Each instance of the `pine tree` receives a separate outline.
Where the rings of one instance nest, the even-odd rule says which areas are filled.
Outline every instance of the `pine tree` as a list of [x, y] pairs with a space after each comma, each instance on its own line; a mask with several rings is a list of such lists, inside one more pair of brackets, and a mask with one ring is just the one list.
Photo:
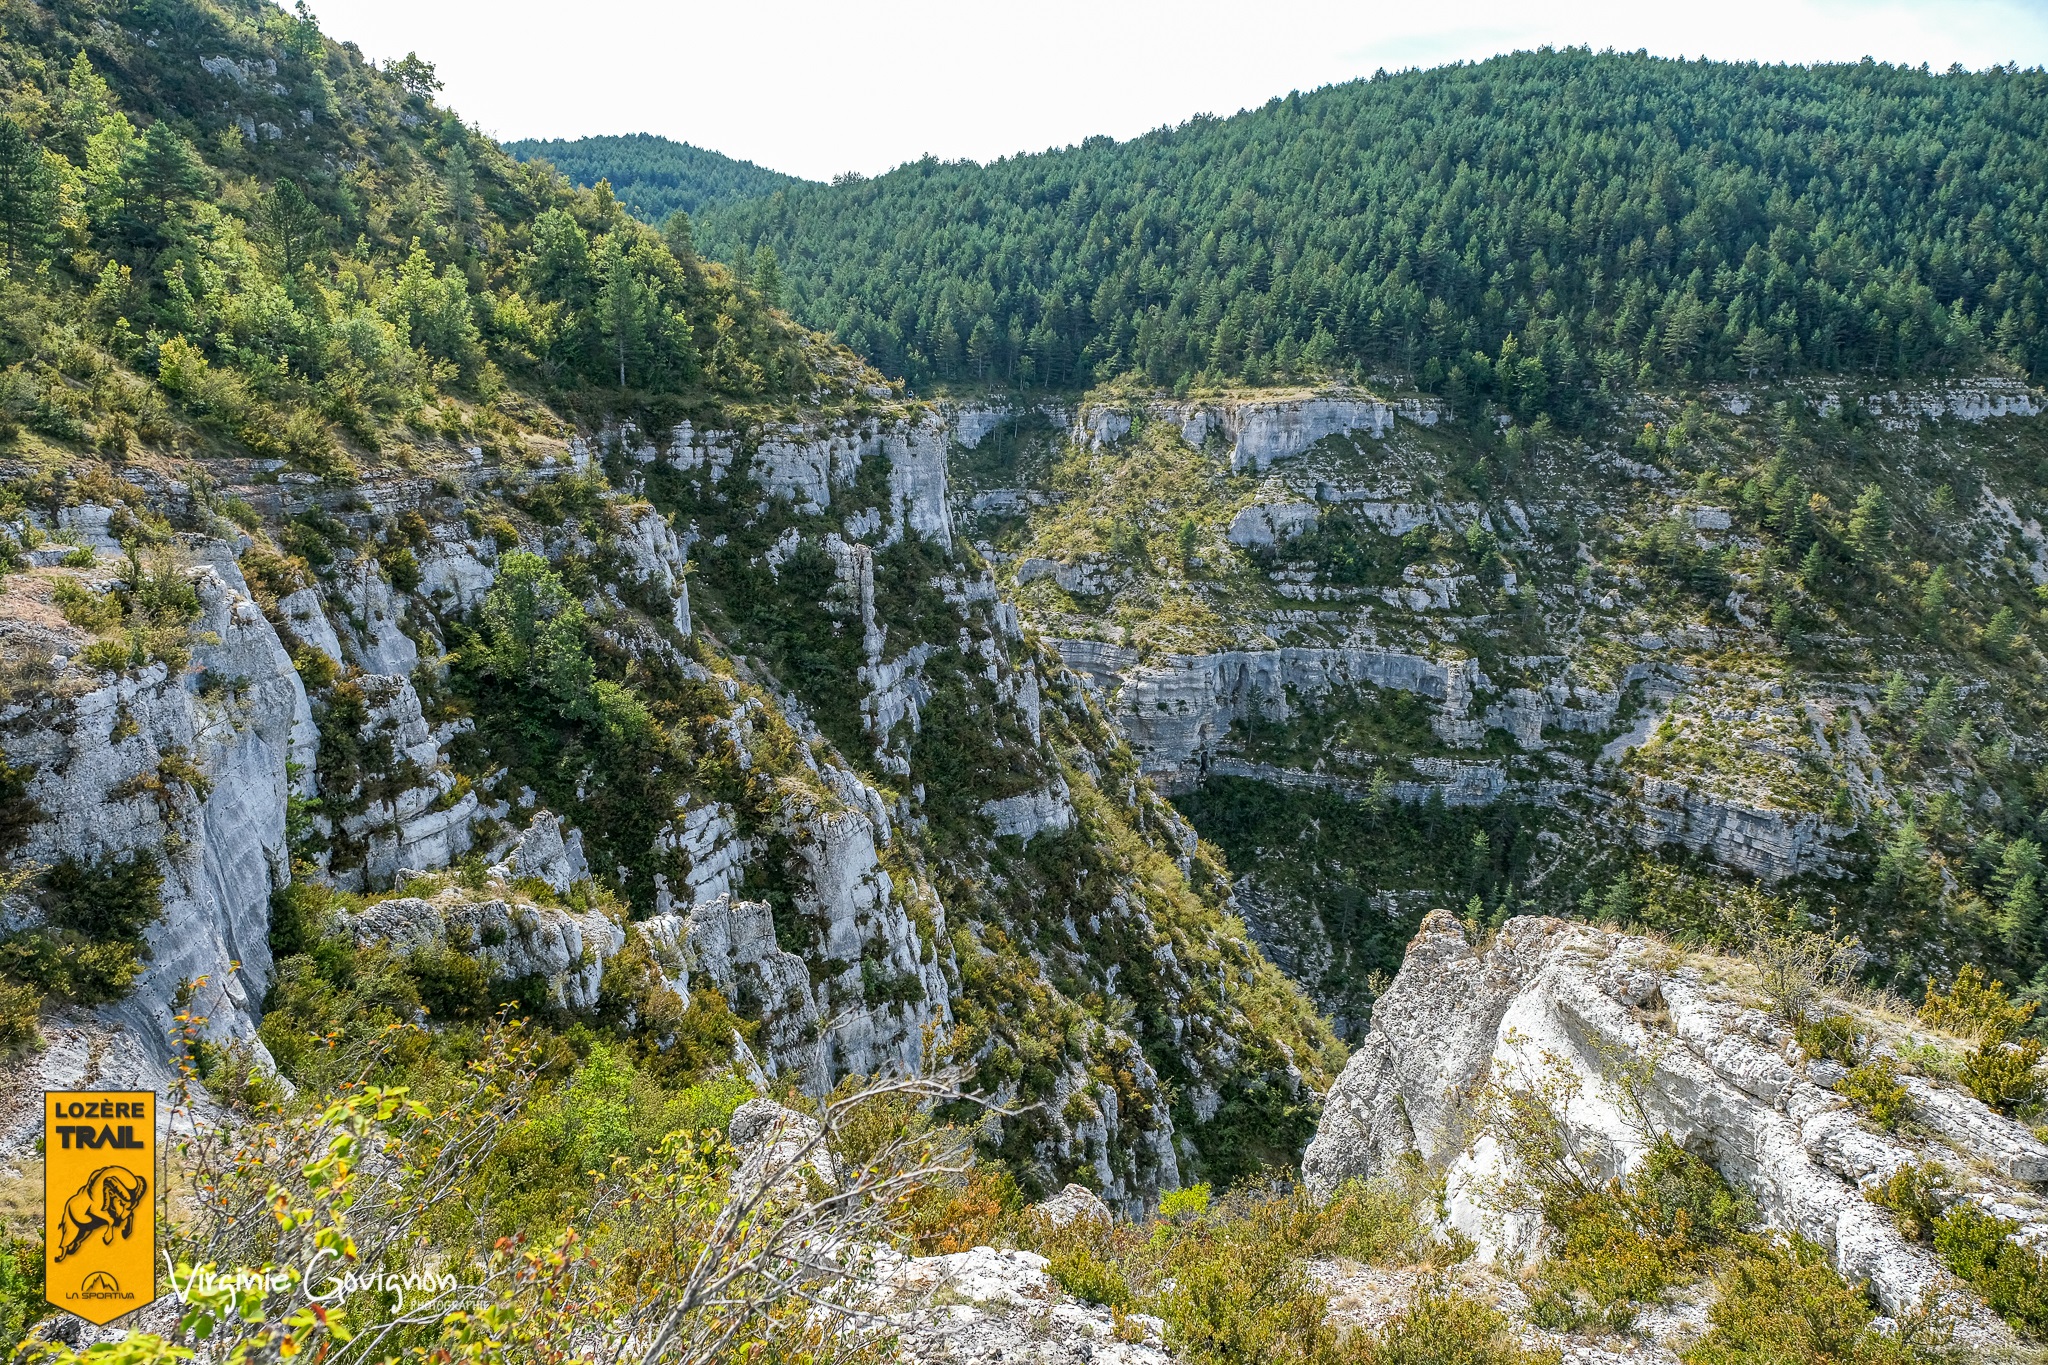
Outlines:
[[294, 181], [281, 178], [265, 198], [260, 210], [260, 226], [264, 237], [278, 253], [282, 275], [288, 279], [294, 277], [322, 243], [325, 233], [325, 220]]
[[474, 215], [476, 191], [476, 179], [473, 164], [462, 143], [458, 141], [448, 149], [444, 167], [444, 183], [450, 206], [450, 211], [458, 242], [467, 244], [469, 227]]
[[753, 264], [753, 281], [756, 292], [763, 304], [769, 307], [780, 307], [782, 302], [782, 277], [778, 258], [772, 247], [763, 244], [755, 254]]
[[190, 202], [206, 188], [208, 175], [189, 143], [164, 121], [159, 120], [131, 147], [122, 164], [120, 176], [120, 208], [116, 216], [116, 227], [131, 246], [144, 251], [156, 251], [169, 244], [170, 237]]
[[627, 388], [629, 363], [637, 360], [645, 345], [646, 290], [618, 241], [622, 233], [614, 232], [605, 238], [599, 254], [599, 271], [604, 281], [597, 300], [599, 328], [616, 363], [619, 388]]
[[54, 234], [57, 184], [42, 149], [15, 118], [0, 116], [0, 247], [4, 247], [5, 263], [10, 270], [40, 257]]
[[1867, 561], [1880, 557], [1888, 543], [1890, 530], [1890, 513], [1882, 488], [1874, 482], [1864, 488], [1852, 512], [1848, 528], [1848, 540], [1860, 559]]
[[692, 223], [689, 215], [686, 211], [679, 209], [671, 213], [663, 223], [662, 231], [664, 240], [677, 260], [687, 266], [696, 262], [696, 251]]

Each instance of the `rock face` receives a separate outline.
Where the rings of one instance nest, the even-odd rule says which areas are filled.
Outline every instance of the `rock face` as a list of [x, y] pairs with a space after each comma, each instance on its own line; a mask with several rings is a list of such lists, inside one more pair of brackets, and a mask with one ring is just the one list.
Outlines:
[[8, 762], [36, 770], [27, 794], [45, 817], [30, 829], [20, 858], [46, 867], [69, 857], [87, 861], [156, 852], [164, 876], [161, 919], [148, 931], [149, 959], [133, 994], [107, 1011], [153, 1055], [164, 1055], [180, 986], [204, 978], [207, 985], [192, 1006], [217, 1038], [238, 1040], [262, 1056], [254, 1019], [269, 977], [268, 914], [270, 894], [291, 878], [285, 822], [287, 795], [301, 790], [291, 772], [311, 772], [319, 744], [304, 689], [275, 630], [256, 606], [225, 542], [189, 539], [181, 545], [200, 604], [189, 666], [174, 675], [161, 662], [78, 691], [55, 693], [31, 711], [14, 708], [5, 742]]
[[883, 1257], [875, 1268], [888, 1286], [887, 1303], [904, 1321], [899, 1358], [924, 1365], [1171, 1365], [1174, 1358], [1164, 1349], [1163, 1322], [1144, 1313], [1124, 1316], [1125, 1336], [1134, 1328], [1140, 1340], [1122, 1340], [1112, 1311], [1067, 1299], [1047, 1272], [1048, 1260], [1032, 1252], [976, 1247], [964, 1252], [909, 1259]]
[[1439, 728], [1464, 725], [1473, 691], [1486, 683], [1475, 661], [1443, 662], [1403, 652], [1360, 648], [1298, 648], [1165, 656], [1154, 663], [1140, 663], [1136, 652], [1091, 641], [1056, 640], [1063, 661], [1101, 690], [1149, 775], [1170, 785], [1203, 772], [1233, 724], [1254, 714], [1271, 721], [1286, 721], [1302, 700], [1365, 687], [1410, 692], [1439, 704]]
[[1275, 462], [1293, 458], [1330, 436], [1358, 434], [1382, 439], [1393, 426], [1396, 415], [1426, 427], [1435, 425], [1440, 416], [1435, 400], [1410, 396], [1392, 404], [1366, 392], [1342, 391], [1281, 398], [1243, 398], [1185, 402], [1157, 400], [1084, 406], [1073, 422], [1075, 441], [1096, 448], [1115, 444], [1129, 434], [1135, 417], [1171, 423], [1190, 445], [1202, 446], [1213, 433], [1232, 441], [1231, 462], [1234, 472], [1263, 472]]
[[945, 464], [950, 430], [935, 414], [918, 420], [877, 421], [831, 430], [800, 424], [774, 427], [747, 437], [732, 431], [699, 431], [687, 422], [673, 428], [666, 453], [650, 445], [629, 445], [636, 459], [663, 459], [684, 471], [707, 470], [716, 483], [737, 469], [749, 475], [768, 496], [785, 500], [799, 513], [818, 516], [833, 504], [834, 488], [852, 481], [863, 464], [880, 456], [889, 460], [889, 526], [886, 543], [895, 543], [909, 530], [950, 547], [953, 532]]
[[[1958, 1342], [1997, 1345], [2010, 1337], [1989, 1312], [1957, 1295], [1930, 1251], [1900, 1236], [1889, 1213], [1864, 1198], [1863, 1190], [1910, 1162], [1935, 1158], [1976, 1173], [1969, 1197], [2004, 1209], [2018, 1193], [1991, 1171], [2032, 1172], [2043, 1150], [2029, 1133], [1946, 1086], [1923, 1107], [1954, 1147], [1909, 1141], [1863, 1123], [1846, 1100], [1819, 1084], [1787, 1029], [1662, 944], [1548, 918], [1511, 919], [1483, 951], [1474, 950], [1456, 919], [1439, 910], [1426, 919], [1397, 977], [1374, 1007], [1372, 1026], [1332, 1091], [1302, 1169], [1310, 1189], [1325, 1196], [1345, 1179], [1383, 1172], [1410, 1152], [1447, 1174], [1448, 1222], [1476, 1242], [1485, 1261], [1541, 1253], [1543, 1237], [1539, 1211], [1514, 1205], [1501, 1194], [1513, 1158], [1479, 1120], [1478, 1097], [1488, 1082], [1525, 1087], [1562, 1074], [1578, 1088], [1560, 1113], [1566, 1133], [1598, 1176], [1620, 1175], [1640, 1159], [1657, 1131], [1702, 1155], [1755, 1200], [1765, 1220], [1823, 1245], [1845, 1278], [1867, 1280], [1889, 1313], [1909, 1311], [1927, 1294], [1951, 1296], [1964, 1316]], [[1615, 1066], [1655, 1060], [1641, 1095], [1646, 1124], [1633, 1118], [1614, 1082]]]
[[430, 898], [402, 897], [381, 901], [342, 917], [342, 930], [361, 946], [382, 942], [409, 953], [442, 944], [476, 958], [487, 968], [494, 983], [538, 979], [555, 1007], [582, 1012], [595, 1008], [605, 965], [625, 944], [625, 930], [599, 912], [577, 912], [498, 899], [473, 900], [454, 890]]

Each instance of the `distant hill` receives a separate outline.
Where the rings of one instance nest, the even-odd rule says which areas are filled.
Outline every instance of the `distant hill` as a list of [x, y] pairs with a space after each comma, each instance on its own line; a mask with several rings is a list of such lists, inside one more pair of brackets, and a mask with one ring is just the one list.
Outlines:
[[519, 161], [545, 159], [578, 187], [592, 187], [600, 180], [609, 180], [618, 199], [637, 217], [656, 225], [678, 208], [694, 215], [706, 207], [771, 194], [778, 189], [809, 182], [661, 136], [637, 133], [572, 139], [525, 139], [502, 144]]
[[1272, 382], [1354, 370], [1405, 373], [1449, 398], [1488, 400], [1522, 415], [1577, 416], [1604, 387], [1819, 372], [1932, 373], [2005, 362], [2048, 380], [2048, 74], [2014, 68], [1940, 74], [1876, 64], [1804, 67], [1673, 61], [1568, 48], [1354, 82], [1118, 142], [1107, 138], [983, 165], [922, 159], [872, 179], [809, 185], [708, 211], [697, 240], [717, 260], [773, 246], [796, 315], [915, 383], [985, 379], [1075, 387], [1127, 374], [1157, 386]]

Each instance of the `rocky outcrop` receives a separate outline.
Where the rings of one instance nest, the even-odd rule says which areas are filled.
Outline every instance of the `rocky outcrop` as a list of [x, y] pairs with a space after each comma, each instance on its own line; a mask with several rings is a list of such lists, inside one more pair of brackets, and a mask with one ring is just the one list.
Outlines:
[[27, 793], [43, 817], [29, 829], [19, 859], [46, 867], [64, 860], [126, 859], [153, 851], [163, 873], [162, 916], [148, 931], [149, 958], [132, 995], [102, 1013], [130, 1030], [147, 1055], [168, 1057], [170, 1021], [185, 982], [207, 982], [194, 1006], [213, 1034], [263, 1053], [253, 1029], [269, 973], [268, 910], [270, 894], [291, 879], [286, 827], [287, 796], [301, 789], [292, 772], [311, 773], [319, 746], [305, 692], [278, 635], [252, 599], [225, 542], [186, 537], [177, 548], [198, 595], [200, 612], [190, 631], [190, 665], [174, 673], [160, 662], [115, 678], [80, 674], [36, 703], [12, 707], [1, 719], [8, 762], [35, 771]]
[[1413, 396], [1391, 404], [1369, 393], [1340, 390], [1332, 393], [1272, 398], [1230, 398], [1179, 403], [1158, 399], [1084, 405], [1074, 422], [1073, 440], [1094, 449], [1115, 444], [1128, 435], [1136, 418], [1171, 423], [1189, 445], [1203, 446], [1212, 434], [1220, 433], [1232, 442], [1231, 463], [1235, 472], [1263, 472], [1275, 462], [1298, 456], [1329, 436], [1360, 434], [1377, 439], [1387, 435], [1397, 414], [1420, 425], [1433, 426], [1440, 419], [1436, 400]]
[[1673, 843], [1707, 855], [1721, 866], [1740, 869], [1769, 882], [1807, 873], [1836, 872], [1835, 841], [1849, 832], [1829, 825], [1817, 814], [1751, 806], [1717, 796], [1690, 783], [1646, 776], [1628, 802], [1637, 836], [1648, 844]]
[[379, 901], [341, 917], [340, 930], [360, 946], [384, 943], [409, 954], [442, 945], [472, 956], [485, 966], [492, 982], [505, 983], [537, 979], [555, 1007], [579, 1012], [595, 1009], [606, 963], [625, 945], [625, 930], [598, 911], [581, 912], [496, 898], [476, 900], [452, 889], [430, 898], [402, 897]]
[[349, 857], [336, 859], [331, 871], [337, 884], [356, 891], [391, 887], [404, 871], [428, 871], [448, 866], [472, 848], [472, 825], [480, 809], [476, 792], [465, 789], [447, 765], [442, 746], [425, 720], [415, 687], [403, 677], [367, 673], [356, 680], [368, 706], [368, 718], [361, 728], [361, 739], [387, 748], [393, 760], [391, 772], [378, 774], [387, 786], [396, 778], [406, 784], [391, 795], [374, 797], [340, 822]]
[[1070, 793], [1063, 780], [1057, 780], [1044, 788], [984, 803], [980, 812], [991, 820], [997, 837], [1020, 837], [1027, 843], [1041, 833], [1063, 831], [1071, 827], [1075, 818]]
[[663, 459], [688, 472], [703, 471], [715, 486], [737, 468], [746, 471], [767, 495], [787, 501], [796, 512], [818, 516], [834, 505], [835, 491], [851, 482], [865, 462], [880, 457], [889, 461], [886, 543], [893, 543], [910, 531], [950, 547], [953, 531], [946, 472], [949, 429], [936, 415], [887, 420], [874, 420], [832, 429], [799, 424], [771, 427], [750, 438], [728, 431], [699, 431], [687, 422], [673, 428], [666, 454], [647, 444], [631, 448], [636, 459]]
[[1226, 532], [1227, 539], [1233, 544], [1246, 548], [1274, 548], [1313, 529], [1319, 520], [1320, 510], [1315, 504], [1303, 502], [1253, 503], [1236, 514]]
[[1058, 1195], [1031, 1206], [1028, 1213], [1054, 1228], [1062, 1228], [1079, 1221], [1097, 1221], [1106, 1224], [1113, 1220], [1110, 1210], [1093, 1192], [1080, 1185], [1069, 1183]]
[[[1552, 919], [1511, 919], [1482, 950], [1475, 950], [1456, 919], [1439, 910], [1426, 919], [1398, 975], [1374, 1007], [1372, 1027], [1331, 1092], [1302, 1171], [1311, 1190], [1326, 1195], [1345, 1179], [1382, 1173], [1411, 1153], [1445, 1173], [1448, 1222], [1476, 1242], [1485, 1261], [1542, 1254], [1541, 1214], [1513, 1200], [1513, 1156], [1481, 1120], [1480, 1091], [1489, 1084], [1532, 1088], [1555, 1078], [1577, 1092], [1554, 1109], [1567, 1139], [1597, 1178], [1629, 1170], [1660, 1132], [1706, 1158], [1754, 1200], [1766, 1221], [1822, 1244], [1845, 1278], [1868, 1281], [1887, 1312], [1898, 1314], [1947, 1296], [1963, 1314], [1958, 1342], [1984, 1345], [2009, 1341], [2004, 1326], [1979, 1305], [1963, 1302], [1930, 1251], [1901, 1237], [1888, 1213], [1865, 1198], [1863, 1190], [1910, 1162], [1935, 1158], [1976, 1173], [1970, 1198], [2011, 1205], [2013, 1192], [1987, 1171], [2033, 1171], [2040, 1144], [1960, 1091], [1941, 1088], [1941, 1143], [1897, 1137], [1862, 1122], [1846, 1100], [1820, 1084], [1788, 1030], [1722, 982], [1741, 975], [1722, 964], [1688, 962], [1663, 944]], [[1634, 1087], [1641, 1113], [1618, 1089], [1618, 1069], [1640, 1063], [1648, 1079]]]
[[883, 1287], [880, 1303], [900, 1321], [899, 1358], [920, 1365], [1173, 1365], [1174, 1358], [1164, 1348], [1164, 1323], [1142, 1313], [1120, 1314], [1066, 1297], [1047, 1271], [1048, 1259], [1028, 1251], [976, 1247], [964, 1252], [912, 1259], [885, 1252], [874, 1266]]
[[627, 575], [671, 603], [669, 618], [680, 635], [689, 636], [692, 627], [686, 579], [687, 567], [685, 551], [670, 525], [651, 505], [635, 504], [619, 510], [621, 533], [615, 543], [625, 559]]
[[1143, 664], [1134, 651], [1093, 641], [1055, 640], [1062, 660], [1100, 690], [1148, 774], [1169, 781], [1198, 776], [1235, 723], [1256, 714], [1263, 720], [1285, 722], [1304, 701], [1369, 686], [1413, 693], [1438, 704], [1437, 727], [1462, 738], [1473, 691], [1486, 685], [1475, 661], [1441, 662], [1413, 654], [1365, 648], [1295, 648], [1169, 656]]

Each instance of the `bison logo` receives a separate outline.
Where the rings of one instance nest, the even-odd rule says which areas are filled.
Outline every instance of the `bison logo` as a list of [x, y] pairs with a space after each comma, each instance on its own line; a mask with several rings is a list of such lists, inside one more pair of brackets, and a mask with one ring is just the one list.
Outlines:
[[107, 1166], [93, 1171], [83, 1186], [66, 1201], [59, 1227], [56, 1261], [61, 1262], [78, 1252], [93, 1233], [102, 1231], [102, 1245], [112, 1246], [117, 1228], [124, 1239], [133, 1235], [136, 1209], [148, 1193], [148, 1181], [121, 1166]]

